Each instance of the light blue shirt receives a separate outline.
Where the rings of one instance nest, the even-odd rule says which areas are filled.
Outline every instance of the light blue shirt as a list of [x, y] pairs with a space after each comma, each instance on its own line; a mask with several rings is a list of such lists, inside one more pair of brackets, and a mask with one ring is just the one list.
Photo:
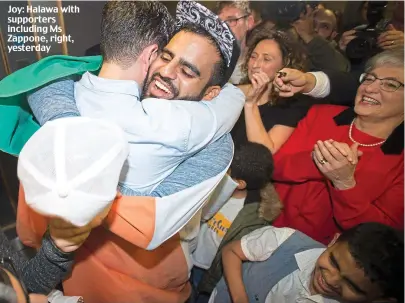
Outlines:
[[[233, 151], [233, 143], [230, 134], [226, 134], [203, 149], [181, 163], [149, 196], [161, 197], [170, 195], [196, 185], [221, 173], [229, 164], [232, 159]], [[74, 84], [73, 80], [67, 79], [62, 79], [38, 90], [28, 96], [28, 101], [34, 115], [41, 126], [48, 121], [60, 118], [80, 115], [75, 103], [74, 94]], [[122, 194], [130, 196], [141, 195], [140, 192], [127, 188], [119, 187]]]
[[127, 80], [114, 80], [102, 78], [88, 72], [83, 75], [81, 80], [75, 83], [75, 96], [76, 104], [82, 116], [106, 120], [116, 123], [125, 131], [130, 147], [129, 155], [124, 165], [120, 178], [120, 185], [137, 191], [144, 195], [148, 195], [183, 161], [224, 135], [230, 132], [239, 117], [245, 101], [245, 96], [241, 90], [232, 85], [227, 84], [218, 96], [210, 101], [189, 101], [148, 98], [140, 101], [140, 92], [136, 82]]

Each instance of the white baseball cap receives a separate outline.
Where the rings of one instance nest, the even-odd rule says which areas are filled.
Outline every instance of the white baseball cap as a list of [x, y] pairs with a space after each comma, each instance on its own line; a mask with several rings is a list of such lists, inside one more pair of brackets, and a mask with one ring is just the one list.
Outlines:
[[77, 226], [83, 226], [87, 224], [98, 214], [111, 204], [117, 193], [117, 187], [120, 173], [129, 151], [128, 141], [122, 129], [116, 125], [102, 120], [83, 117], [70, 117], [48, 122], [33, 135], [24, 146], [19, 156], [18, 165], [18, 176], [25, 192], [26, 203], [37, 212], [46, 215], [59, 217]]

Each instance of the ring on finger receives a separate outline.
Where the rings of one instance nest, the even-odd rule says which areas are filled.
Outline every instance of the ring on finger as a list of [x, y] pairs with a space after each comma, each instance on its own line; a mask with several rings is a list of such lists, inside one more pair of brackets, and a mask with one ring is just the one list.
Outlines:
[[394, 45], [395, 41], [393, 39], [391, 42], [391, 45]]
[[323, 158], [324, 159], [319, 160], [319, 162], [322, 166], [323, 165], [328, 162], [327, 161], [327, 160]]

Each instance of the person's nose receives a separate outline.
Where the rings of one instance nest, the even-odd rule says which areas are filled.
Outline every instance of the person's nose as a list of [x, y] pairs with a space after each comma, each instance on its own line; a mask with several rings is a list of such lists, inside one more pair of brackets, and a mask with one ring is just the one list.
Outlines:
[[254, 61], [253, 68], [256, 69], [260, 69], [263, 61], [262, 58], [258, 58]]
[[374, 82], [368, 85], [366, 85], [365, 90], [365, 92], [371, 94], [375, 94], [379, 92], [380, 90], [381, 83], [380, 80], [376, 79]]
[[170, 79], [174, 80], [176, 77], [176, 64], [172, 61], [168, 63], [163, 67], [161, 68], [160, 73], [162, 77], [170, 78]]

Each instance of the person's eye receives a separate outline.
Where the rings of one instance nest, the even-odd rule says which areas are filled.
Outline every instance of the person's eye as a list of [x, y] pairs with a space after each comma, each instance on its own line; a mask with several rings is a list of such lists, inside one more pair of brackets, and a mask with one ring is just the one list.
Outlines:
[[193, 78], [195, 77], [194, 73], [187, 68], [184, 68], [183, 67], [182, 72], [187, 78]]
[[257, 55], [256, 54], [252, 54], [250, 58], [253, 59], [257, 59]]
[[272, 61], [272, 58], [268, 57], [265, 57], [264, 60], [265, 62], [269, 62]]
[[236, 21], [235, 19], [230, 19], [225, 22], [230, 26], [231, 26], [235, 25]]
[[168, 54], [162, 53], [161, 56], [162, 61], [167, 62], [168, 62], [172, 59], [171, 58]]
[[394, 91], [398, 89], [400, 85], [395, 81], [394, 81], [387, 80], [383, 82], [383, 86], [387, 89], [386, 90]]
[[364, 80], [362, 81], [366, 83], [371, 83], [375, 81], [375, 78], [372, 76], [365, 76]]
[[341, 290], [339, 294], [340, 296], [349, 300], [350, 298], [350, 301], [364, 301], [365, 297], [364, 294], [360, 293], [350, 283], [346, 282], [345, 281], [342, 285]]
[[335, 259], [332, 257], [332, 255], [329, 256], [329, 261], [331, 265], [335, 268], [338, 268], [338, 266]]

